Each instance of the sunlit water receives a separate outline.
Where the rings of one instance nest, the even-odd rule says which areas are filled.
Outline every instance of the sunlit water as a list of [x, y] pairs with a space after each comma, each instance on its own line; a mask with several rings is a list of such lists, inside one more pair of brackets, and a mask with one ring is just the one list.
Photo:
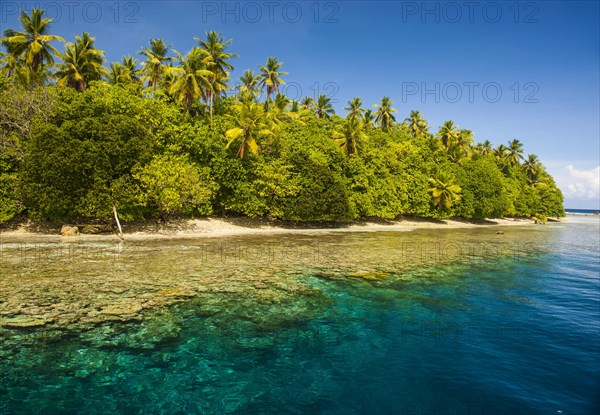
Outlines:
[[496, 228], [402, 232], [318, 232], [295, 235], [265, 235], [214, 239], [136, 240], [119, 243], [105, 240], [0, 239], [0, 310], [2, 343], [0, 347], [0, 414], [544, 414], [596, 414], [600, 409], [600, 383], [599, 220], [594, 217], [570, 217], [568, 223], [504, 228], [505, 235], [496, 235]]

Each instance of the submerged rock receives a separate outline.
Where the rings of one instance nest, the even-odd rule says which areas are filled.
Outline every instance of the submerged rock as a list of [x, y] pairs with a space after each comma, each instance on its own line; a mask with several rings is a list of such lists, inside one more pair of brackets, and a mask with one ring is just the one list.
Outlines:
[[97, 312], [91, 314], [106, 315], [124, 317], [134, 317], [142, 310], [142, 306], [139, 303], [132, 302], [110, 305], [109, 305]]
[[82, 230], [82, 233], [85, 234], [97, 234], [101, 233], [100, 229], [97, 226], [93, 225], [85, 225]]
[[89, 224], [84, 226], [81, 233], [86, 234], [95, 234], [110, 233], [114, 232], [111, 225], [93, 225]]
[[348, 276], [356, 278], [360, 278], [368, 280], [379, 280], [384, 279], [387, 275], [387, 273], [379, 271], [359, 271], [348, 274]]
[[157, 293], [162, 296], [173, 297], [193, 297], [197, 295], [197, 293], [191, 289], [187, 289], [179, 287], [170, 287], [162, 290]]
[[60, 230], [61, 236], [77, 236], [79, 235], [79, 231], [77, 227], [68, 225], [63, 225]]
[[4, 317], [0, 319], [0, 326], [9, 327], [19, 328], [36, 327], [42, 326], [52, 322], [54, 320], [51, 318], [40, 316], [32, 316], [20, 315], [16, 317], [12, 318]]
[[257, 281], [259, 282], [254, 283], [254, 288], [257, 289], [266, 289], [270, 287], [262, 281]]

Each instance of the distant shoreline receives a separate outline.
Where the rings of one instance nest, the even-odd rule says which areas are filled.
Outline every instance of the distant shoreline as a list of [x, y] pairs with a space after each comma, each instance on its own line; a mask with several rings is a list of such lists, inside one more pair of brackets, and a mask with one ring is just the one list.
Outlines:
[[581, 216], [598, 216], [600, 211], [591, 209], [573, 209], [571, 210], [565, 210], [566, 215]]

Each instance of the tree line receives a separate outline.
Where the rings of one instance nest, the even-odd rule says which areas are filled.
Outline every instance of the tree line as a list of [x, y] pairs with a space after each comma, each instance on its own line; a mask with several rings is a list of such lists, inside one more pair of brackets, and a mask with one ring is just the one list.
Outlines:
[[[229, 50], [232, 41], [211, 30], [185, 55], [156, 38], [138, 52], [142, 62], [129, 55], [106, 66], [105, 53], [94, 46], [95, 38], [84, 32], [71, 43], [49, 32], [51, 21], [40, 8], [21, 13], [22, 30], [8, 29], [3, 32], [0, 67], [0, 222], [22, 215], [55, 221], [83, 218], [108, 219], [115, 205], [126, 220], [211, 215], [242, 215], [284, 220], [341, 221], [367, 217], [394, 218], [398, 216], [489, 218], [505, 216], [535, 217], [564, 216], [562, 193], [535, 154], [524, 155], [523, 145], [517, 138], [496, 147], [489, 141], [475, 143], [473, 132], [446, 121], [435, 133], [419, 111], [413, 111], [404, 120], [397, 120], [393, 101], [387, 96], [368, 110], [358, 96], [347, 103], [345, 117], [336, 114], [329, 98], [324, 95], [293, 100], [281, 93], [280, 86], [285, 84], [282, 62], [270, 56], [256, 73], [246, 69], [235, 89], [230, 86], [234, 55]], [[54, 46], [64, 41], [62, 52]]]

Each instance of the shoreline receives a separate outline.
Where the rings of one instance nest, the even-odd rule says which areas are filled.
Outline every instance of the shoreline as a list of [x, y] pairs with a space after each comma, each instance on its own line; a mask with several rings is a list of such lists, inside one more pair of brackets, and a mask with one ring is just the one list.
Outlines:
[[[375, 232], [384, 231], [407, 232], [423, 229], [465, 229], [502, 227], [531, 225], [535, 224], [532, 219], [518, 218], [507, 218], [479, 220], [439, 219], [410, 217], [396, 220], [369, 219], [345, 223], [317, 223], [277, 222], [264, 219], [248, 218], [221, 218], [210, 217], [199, 219], [185, 219], [166, 222], [138, 222], [124, 225], [124, 240], [191, 238], [213, 238], [248, 235], [311, 234], [343, 232]], [[15, 223], [9, 230], [0, 229], [0, 237], [12, 239], [31, 238], [68, 240], [102, 240], [119, 238], [116, 232], [98, 233], [93, 234], [83, 233], [76, 236], [61, 236], [60, 231], [61, 225], [32, 222]], [[74, 225], [80, 229], [85, 225]]]

